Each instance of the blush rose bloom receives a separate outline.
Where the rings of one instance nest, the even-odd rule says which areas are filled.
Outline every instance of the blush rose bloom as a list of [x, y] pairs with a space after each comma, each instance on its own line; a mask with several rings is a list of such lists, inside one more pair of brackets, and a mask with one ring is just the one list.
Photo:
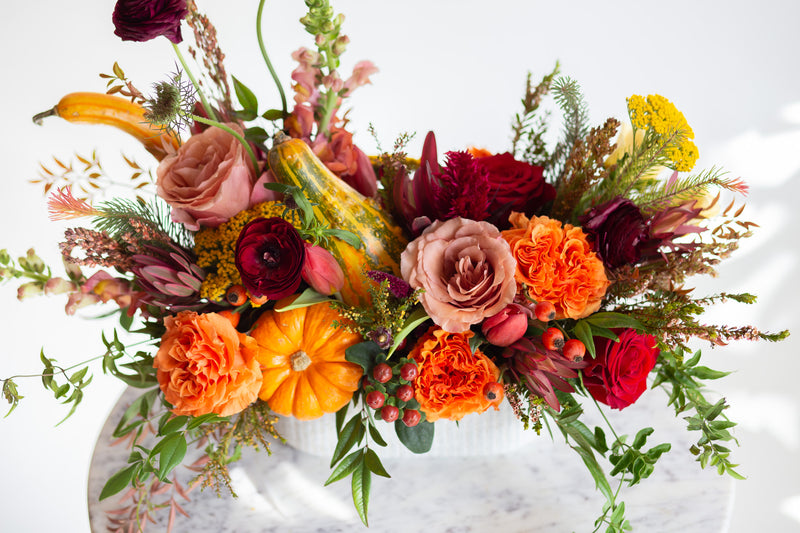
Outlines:
[[238, 332], [229, 320], [216, 313], [199, 314], [192, 311], [184, 311], [164, 319], [166, 330], [153, 364], [157, 371], [157, 378], [166, 400], [174, 406], [172, 412], [178, 415], [197, 416], [210, 413], [227, 416], [240, 412], [256, 399], [262, 383], [262, 375], [257, 358], [258, 346], [255, 339]]
[[425, 289], [419, 299], [428, 314], [438, 326], [449, 332], [463, 332], [484, 319], [500, 312], [514, 299], [516, 288], [514, 276], [516, 265], [509, 246], [502, 238], [497, 228], [490, 224], [457, 217], [446, 221], [435, 221], [416, 239], [408, 244], [401, 256], [401, 275], [412, 287]]
[[595, 337], [596, 356], [583, 370], [586, 389], [596, 400], [609, 406], [613, 409], [623, 409], [636, 401], [647, 388], [647, 377], [654, 366], [660, 353], [654, 336], [639, 334], [635, 329], [613, 329], [619, 338], [619, 343], [606, 338]]
[[473, 335], [472, 330], [465, 333], [449, 333], [433, 325], [417, 343], [408, 356], [417, 362], [419, 374], [414, 382], [415, 397], [430, 423], [440, 419], [459, 420], [469, 413], [481, 413], [493, 406], [497, 411], [502, 400], [502, 396], [492, 399], [486, 398], [485, 391], [486, 386], [497, 382], [500, 374], [498, 367], [478, 349], [473, 354], [468, 341]]
[[[232, 135], [217, 127], [209, 127], [201, 133], [192, 136], [181, 146], [176, 154], [166, 157], [159, 165], [157, 171], [157, 193], [172, 207], [172, 219], [183, 224], [194, 232], [201, 226], [216, 227], [255, 203], [272, 199], [264, 193], [263, 183], [266, 179], [265, 174], [257, 181], [249, 158], [240, 142]], [[239, 125], [228, 124], [233, 129], [242, 134]]]

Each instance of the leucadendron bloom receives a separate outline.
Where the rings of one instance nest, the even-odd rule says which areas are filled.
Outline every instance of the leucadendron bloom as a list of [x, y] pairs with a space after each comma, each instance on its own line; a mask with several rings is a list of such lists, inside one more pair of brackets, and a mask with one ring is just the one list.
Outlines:
[[419, 299], [428, 314], [438, 326], [449, 332], [464, 332], [487, 317], [495, 315], [504, 309], [514, 298], [516, 291], [514, 276], [516, 265], [509, 246], [503, 239], [496, 227], [490, 224], [457, 217], [446, 221], [435, 221], [416, 239], [410, 243], [401, 255], [401, 276], [414, 288], [424, 289]]

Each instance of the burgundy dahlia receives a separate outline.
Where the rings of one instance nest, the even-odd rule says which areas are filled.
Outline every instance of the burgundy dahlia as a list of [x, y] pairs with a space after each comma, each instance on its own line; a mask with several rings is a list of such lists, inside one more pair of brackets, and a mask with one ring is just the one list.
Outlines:
[[581, 217], [580, 221], [583, 229], [594, 243], [594, 248], [607, 267], [616, 268], [624, 265], [637, 263], [642, 257], [642, 252], [648, 244], [649, 238], [649, 228], [639, 208], [631, 201], [622, 197], [618, 197], [593, 208]]
[[235, 263], [241, 277], [243, 285], [253, 297], [265, 296], [272, 300], [280, 299], [295, 292], [301, 283], [301, 277], [305, 256], [305, 243], [295, 228], [289, 223], [278, 217], [258, 218], [248, 223], [242, 230], [237, 241], [235, 253]]
[[147, 41], [162, 35], [175, 44], [182, 42], [180, 24], [188, 12], [186, 0], [118, 0], [112, 16], [112, 20], [115, 27], [115, 35], [126, 41]]

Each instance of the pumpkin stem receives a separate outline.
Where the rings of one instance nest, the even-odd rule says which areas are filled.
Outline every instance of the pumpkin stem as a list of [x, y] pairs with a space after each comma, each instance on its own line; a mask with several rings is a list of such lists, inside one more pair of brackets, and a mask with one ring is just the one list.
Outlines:
[[311, 363], [311, 359], [303, 350], [298, 351], [291, 355], [290, 360], [291, 367], [293, 371], [298, 372], [305, 370]]

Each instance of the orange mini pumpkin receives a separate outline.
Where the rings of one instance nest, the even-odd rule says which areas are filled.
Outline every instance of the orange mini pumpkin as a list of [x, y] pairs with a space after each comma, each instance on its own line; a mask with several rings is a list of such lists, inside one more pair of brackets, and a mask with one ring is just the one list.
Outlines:
[[[336, 412], [350, 401], [363, 373], [360, 366], [345, 360], [345, 350], [362, 339], [359, 335], [334, 327], [333, 320], [341, 320], [340, 314], [325, 302], [310, 306], [281, 312], [271, 310], [266, 312], [258, 319], [251, 332], [260, 346], [257, 358], [261, 365], [263, 377], [259, 398], [267, 402], [271, 410], [283, 416], [293, 416], [302, 420], [317, 418], [328, 412]], [[281, 307], [282, 301], [275, 306]]]

